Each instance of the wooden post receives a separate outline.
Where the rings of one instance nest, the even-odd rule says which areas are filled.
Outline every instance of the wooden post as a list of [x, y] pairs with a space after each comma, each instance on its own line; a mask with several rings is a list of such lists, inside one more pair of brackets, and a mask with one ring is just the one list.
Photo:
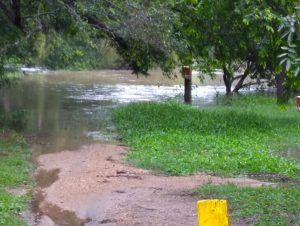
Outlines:
[[182, 69], [182, 75], [184, 79], [184, 102], [188, 104], [191, 104], [192, 102], [192, 70], [187, 66], [183, 66]]
[[229, 226], [229, 222], [227, 208], [227, 201], [225, 200], [200, 200], [202, 201], [198, 201], [197, 205], [198, 209], [198, 220], [199, 226]]
[[300, 109], [300, 96], [297, 96], [296, 99], [296, 107], [299, 111]]

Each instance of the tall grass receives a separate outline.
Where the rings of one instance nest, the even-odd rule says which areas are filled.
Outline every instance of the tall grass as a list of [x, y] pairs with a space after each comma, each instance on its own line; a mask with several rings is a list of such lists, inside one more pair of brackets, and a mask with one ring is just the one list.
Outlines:
[[138, 166], [159, 171], [173, 175], [182, 175], [194, 173], [201, 171], [228, 176], [257, 173], [275, 173], [291, 177], [300, 177], [300, 165], [298, 161], [281, 156], [281, 151], [288, 147], [295, 149], [300, 148], [300, 114], [292, 104], [285, 110], [278, 107], [274, 98], [259, 95], [233, 97], [234, 99], [220, 98], [215, 106], [203, 108], [198, 108], [172, 102], [162, 103], [145, 103], [131, 104], [115, 111], [113, 117], [122, 138], [129, 146], [131, 150], [127, 157], [130, 162]]

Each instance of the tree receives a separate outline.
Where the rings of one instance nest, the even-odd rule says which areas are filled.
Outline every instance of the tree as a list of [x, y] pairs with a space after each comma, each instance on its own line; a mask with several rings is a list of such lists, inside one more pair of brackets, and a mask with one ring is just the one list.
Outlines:
[[19, 38], [23, 35], [21, 29], [17, 28], [20, 24], [20, 19], [18, 11], [17, 13], [18, 5], [19, 1], [12, 1], [9, 9], [1, 0], [0, 2], [0, 9], [1, 7], [2, 11], [0, 14], [0, 89], [3, 85], [4, 86], [9, 84], [9, 80], [8, 78], [4, 76], [4, 66], [6, 58], [9, 55], [13, 57], [18, 53], [14, 52], [14, 47], [20, 43], [20, 39]]
[[[286, 1], [249, 1], [245, 0], [225, 1], [213, 0], [211, 1], [205, 0], [190, 3], [184, 2], [176, 6], [176, 11], [180, 11], [182, 35], [188, 44], [188, 48], [192, 55], [190, 58], [195, 60], [201, 71], [205, 74], [213, 74], [216, 69], [223, 69], [223, 78], [226, 88], [226, 94], [231, 96], [232, 92], [237, 92], [242, 88], [248, 85], [256, 84], [262, 80], [269, 82], [277, 73], [279, 62], [277, 57], [280, 51], [280, 47], [282, 44], [281, 34], [276, 30], [285, 15], [292, 11], [297, 1], [292, 0]], [[245, 85], [246, 78], [256, 79], [255, 83], [251, 82]], [[235, 84], [234, 88], [231, 87]]]
[[[160, 1], [140, 1], [136, 0], [126, 1], [109, 0], [101, 1], [88, 1], [84, 0], [78, 1], [67, 0], [49, 1], [25, 1], [16, 0], [10, 1], [0, 0], [0, 10], [3, 16], [3, 24], [8, 23], [13, 29], [19, 31], [18, 40], [23, 39], [28, 36], [31, 42], [40, 41], [41, 35], [36, 35], [36, 33], [42, 33], [47, 34], [49, 31], [54, 30], [59, 33], [72, 33], [76, 34], [82, 30], [88, 29], [97, 30], [99, 39], [108, 39], [134, 72], [141, 72], [146, 74], [149, 68], [156, 64], [164, 68], [166, 71], [174, 67], [173, 52], [173, 45], [171, 37], [173, 33], [170, 24], [176, 15]], [[1, 55], [6, 58], [13, 56], [8, 53]], [[7, 46], [12, 46], [15, 44], [10, 40]], [[8, 33], [11, 34], [10, 28]], [[29, 44], [26, 46], [33, 46]]]
[[[283, 18], [282, 24], [279, 28], [279, 32], [282, 32], [282, 38], [284, 41], [284, 46], [281, 47], [282, 53], [277, 57], [280, 59], [281, 71], [277, 78], [277, 94], [279, 103], [287, 103], [293, 91], [300, 88], [300, 78], [299, 74], [300, 68], [300, 60], [299, 55], [300, 51], [299, 38], [300, 33], [299, 28], [300, 23], [299, 18], [299, 12], [295, 11], [294, 13]], [[299, 10], [299, 6], [294, 9]]]

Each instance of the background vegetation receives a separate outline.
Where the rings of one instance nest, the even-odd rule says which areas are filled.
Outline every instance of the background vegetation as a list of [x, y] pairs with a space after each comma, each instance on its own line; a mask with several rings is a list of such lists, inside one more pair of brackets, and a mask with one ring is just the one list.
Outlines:
[[24, 49], [30, 49], [27, 59], [24, 59], [15, 57], [11, 58], [6, 62], [9, 64], [25, 64], [29, 66], [35, 67], [37, 66], [53, 70], [57, 70], [61, 69], [66, 70], [88, 70], [111, 69], [116, 69], [121, 67], [124, 63], [118, 55], [115, 48], [112, 47], [107, 39], [98, 37], [96, 33], [89, 29], [82, 30], [77, 32], [76, 35], [70, 32], [60, 33], [52, 29], [45, 33], [39, 32], [32, 36], [30, 40], [26, 43], [24, 43]]
[[[1, 29], [0, 69], [7, 63], [22, 62], [33, 65], [42, 65], [55, 69], [96, 69], [110, 67], [126, 66], [136, 73], [147, 74], [148, 70], [154, 66], [160, 66], [166, 74], [170, 75], [176, 66], [189, 65], [201, 69], [202, 75], [212, 74], [217, 69], [222, 69], [226, 93], [230, 95], [253, 83], [266, 83], [270, 85], [276, 84], [278, 99], [286, 102], [295, 89], [299, 88], [299, 23], [298, 0], [255, 1], [241, 0], [212, 1], [202, 0], [188, 0], [144, 1], [135, 0], [125, 1], [110, 0], [100, 1], [70, 1], [66, 0], [50, 2], [46, 1], [22, 1], [18, 0], [10, 1], [4, 0], [0, 6], [1, 14], [0, 19]], [[247, 78], [255, 79], [249, 85]], [[106, 48], [110, 54], [105, 57]], [[106, 41], [110, 47], [104, 48]]]

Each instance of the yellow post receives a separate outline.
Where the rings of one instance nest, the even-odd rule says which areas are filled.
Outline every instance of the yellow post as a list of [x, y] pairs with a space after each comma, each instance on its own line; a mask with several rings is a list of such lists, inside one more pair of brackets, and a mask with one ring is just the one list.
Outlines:
[[229, 226], [229, 222], [227, 208], [227, 201], [225, 200], [202, 200], [197, 202], [198, 214], [198, 218], [199, 226]]

